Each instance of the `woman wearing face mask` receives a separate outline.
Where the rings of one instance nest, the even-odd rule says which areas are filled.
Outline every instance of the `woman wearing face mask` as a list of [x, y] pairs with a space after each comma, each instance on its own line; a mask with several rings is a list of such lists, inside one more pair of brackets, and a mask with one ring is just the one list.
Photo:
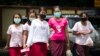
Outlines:
[[[23, 48], [24, 48], [28, 47], [26, 46], [26, 42], [28, 38], [27, 39], [29, 31], [31, 24], [31, 22], [35, 19], [36, 19], [37, 16], [35, 11], [31, 10], [31, 13], [30, 11], [28, 17], [29, 15], [28, 19], [28, 23], [27, 21], [26, 23], [23, 27], [24, 31], [23, 32]], [[28, 51], [27, 53], [26, 51], [26, 55], [27, 55], [31, 56], [30, 52], [32, 51]], [[29, 49], [31, 48], [30, 46]]]
[[48, 23], [43, 19], [45, 19], [45, 15], [41, 13], [40, 15], [39, 13], [39, 18], [38, 19], [34, 19], [31, 24], [29, 33], [27, 43], [26, 42], [27, 47], [30, 47], [31, 45], [30, 52], [31, 50], [31, 55], [28, 56], [47, 56], [47, 47], [46, 43], [48, 42], [49, 32], [49, 27]]
[[37, 16], [35, 11], [29, 13], [28, 22], [27, 21], [23, 27], [24, 31], [23, 32], [23, 48], [27, 47], [26, 46], [26, 43], [28, 35], [29, 30], [32, 20], [36, 19]]
[[54, 29], [53, 30], [53, 33], [51, 37], [50, 38], [50, 45], [51, 55], [54, 56], [66, 56], [66, 45], [67, 47], [66, 43], [67, 45], [66, 41], [68, 40], [68, 31], [67, 27], [68, 23], [67, 19], [63, 17], [61, 17], [61, 12], [59, 8], [60, 7], [55, 7], [54, 10], [54, 17], [50, 18], [49, 23], [48, 21], [50, 28]]
[[94, 29], [92, 25], [88, 20], [88, 14], [84, 12], [80, 14], [81, 20], [82, 21], [77, 22], [72, 29], [73, 29], [73, 33], [76, 37], [75, 41], [76, 45], [76, 49], [79, 55], [80, 56], [89, 56], [88, 53], [89, 47], [92, 46], [93, 46], [93, 42], [90, 36], [90, 32], [91, 34], [93, 30]]
[[13, 19], [13, 24], [10, 25], [7, 31], [8, 37], [7, 43], [5, 47], [6, 50], [9, 46], [10, 53], [10, 56], [22, 56], [21, 52], [20, 51], [22, 47], [22, 39], [23, 25], [21, 23], [21, 15], [19, 13], [17, 14], [18, 13], [14, 14]]

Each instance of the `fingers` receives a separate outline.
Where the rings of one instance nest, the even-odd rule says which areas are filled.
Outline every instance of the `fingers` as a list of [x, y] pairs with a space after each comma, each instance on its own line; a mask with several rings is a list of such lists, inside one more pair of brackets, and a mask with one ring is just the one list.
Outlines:
[[24, 48], [28, 47], [24, 44], [23, 47]]

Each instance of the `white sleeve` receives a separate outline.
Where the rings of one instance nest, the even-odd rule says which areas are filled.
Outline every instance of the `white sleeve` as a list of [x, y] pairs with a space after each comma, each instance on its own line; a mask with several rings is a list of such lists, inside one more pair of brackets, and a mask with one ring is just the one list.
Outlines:
[[74, 31], [78, 31], [78, 23], [75, 23], [74, 27], [71, 29]]
[[89, 22], [89, 28], [90, 30], [94, 30], [94, 28], [91, 23], [92, 22], [87, 21]]
[[11, 25], [8, 27], [7, 34], [11, 34]]
[[23, 25], [23, 30], [28, 30], [28, 27], [27, 29], [28, 25], [26, 24]]
[[34, 21], [32, 21], [31, 25], [29, 30], [28, 37], [26, 44], [29, 48], [32, 44], [32, 38], [34, 31], [34, 27], [33, 29], [34, 25]]

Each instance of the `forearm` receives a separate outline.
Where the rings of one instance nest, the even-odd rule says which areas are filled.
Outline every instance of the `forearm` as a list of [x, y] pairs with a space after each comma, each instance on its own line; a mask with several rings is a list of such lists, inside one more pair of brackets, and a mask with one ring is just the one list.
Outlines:
[[91, 34], [93, 31], [94, 30], [88, 30], [87, 34]]
[[23, 47], [25, 47], [28, 35], [28, 31], [24, 31], [23, 34]]
[[23, 45], [27, 44], [26, 43], [27, 38], [24, 34], [23, 39]]
[[6, 47], [7, 46], [9, 46], [10, 41], [11, 37], [10, 34], [7, 39]]
[[69, 35], [68, 28], [66, 28], [65, 31], [67, 43], [67, 48], [70, 49], [70, 42]]
[[73, 31], [73, 35], [79, 35], [83, 33], [77, 31]]

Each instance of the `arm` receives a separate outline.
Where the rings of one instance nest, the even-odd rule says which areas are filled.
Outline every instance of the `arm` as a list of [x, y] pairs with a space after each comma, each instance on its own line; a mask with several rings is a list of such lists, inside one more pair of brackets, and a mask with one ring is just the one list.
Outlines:
[[77, 35], [78, 36], [84, 33], [81, 32], [75, 31], [74, 32], [73, 30], [73, 35]]
[[67, 46], [69, 50], [70, 48], [70, 42], [69, 38], [68, 27], [65, 27], [65, 34], [67, 41]]
[[25, 48], [26, 47], [26, 43], [28, 35], [28, 32], [29, 31], [25, 30], [23, 32], [23, 48]]
[[78, 23], [79, 22], [75, 23], [74, 27], [72, 28], [73, 32], [73, 35], [79, 36], [80, 35], [84, 33], [80, 31], [79, 33], [78, 28], [79, 30], [78, 25]]
[[30, 27], [28, 34], [26, 45], [28, 47], [30, 47], [32, 43], [32, 39], [35, 28], [34, 30], [34, 21], [36, 20], [33, 20]]
[[89, 22], [87, 22], [89, 30], [84, 31], [83, 33], [84, 35], [87, 34], [91, 34], [92, 33], [94, 29], [91, 23], [92, 22], [87, 21]]
[[91, 34], [93, 32], [94, 28], [92, 24], [91, 23], [90, 21], [89, 24], [89, 29], [90, 29], [88, 33], [89, 34]]
[[11, 36], [12, 35], [8, 34], [7, 42], [5, 48], [3, 49], [8, 49], [11, 37]]
[[11, 25], [12, 26], [11, 24], [8, 28], [7, 32], [8, 38], [7, 36], [7, 41], [6, 45], [4, 49], [7, 49], [9, 46], [10, 41], [12, 32], [11, 29], [12, 29]]

